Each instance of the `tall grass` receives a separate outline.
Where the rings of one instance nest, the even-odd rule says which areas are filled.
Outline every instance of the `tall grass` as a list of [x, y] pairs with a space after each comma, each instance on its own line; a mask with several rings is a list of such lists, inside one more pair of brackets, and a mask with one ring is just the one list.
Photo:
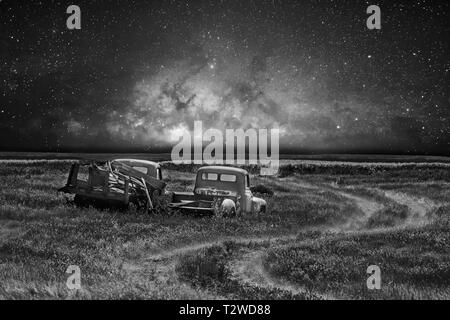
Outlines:
[[[437, 221], [435, 223], [422, 228], [398, 229], [353, 235], [339, 235], [312, 242], [305, 241], [292, 244], [286, 247], [270, 250], [265, 261], [266, 268], [275, 275], [310, 288], [334, 295], [338, 298], [363, 299], [450, 299], [450, 245], [447, 240], [450, 235], [449, 226]], [[381, 268], [382, 290], [367, 290], [366, 281], [369, 276], [366, 272], [369, 265], [377, 265]]]
[[[22, 161], [18, 162], [0, 162], [0, 298], [24, 298], [28, 299], [57, 298], [178, 298], [227, 296], [253, 298], [297, 298], [283, 292], [268, 292], [262, 289], [244, 287], [228, 278], [226, 270], [219, 267], [233, 257], [233, 245], [221, 250], [200, 252], [184, 259], [178, 270], [179, 275], [193, 275], [190, 285], [211, 290], [212, 296], [198, 290], [191, 291], [175, 279], [170, 287], [161, 284], [151, 263], [130, 276], [130, 264], [136, 263], [138, 267], [148, 254], [162, 253], [172, 249], [196, 243], [236, 237], [263, 237], [294, 234], [310, 226], [334, 226], [363, 213], [354, 202], [331, 191], [305, 188], [294, 182], [306, 180], [319, 186], [332, 182], [339, 178], [343, 186], [348, 186], [395, 181], [399, 177], [410, 182], [427, 180], [448, 181], [448, 169], [439, 167], [408, 167], [370, 173], [364, 169], [354, 176], [353, 167], [309, 169], [286, 169], [291, 180], [253, 175], [253, 185], [263, 185], [274, 193], [260, 192], [269, 203], [269, 213], [261, 216], [246, 216], [228, 219], [174, 215], [148, 215], [133, 211], [100, 210], [92, 208], [78, 208], [73, 205], [72, 197], [57, 193], [57, 189], [65, 184], [71, 161]], [[317, 260], [317, 278], [307, 275], [315, 287], [321, 276], [333, 285], [351, 286], [346, 294], [359, 297], [353, 284], [359, 266], [370, 262], [350, 253], [354, 249], [365, 257], [374, 252], [391, 256], [393, 261], [387, 269], [387, 280], [391, 279], [407, 267], [414, 270], [410, 263], [418, 263], [419, 269], [407, 274], [412, 275], [411, 282], [404, 278], [396, 290], [394, 284], [386, 289], [396, 293], [382, 295], [408, 297], [405, 292], [416, 292], [419, 297], [442, 297], [437, 292], [439, 288], [445, 293], [446, 287], [437, 285], [447, 273], [448, 262], [443, 256], [443, 250], [447, 250], [448, 228], [448, 207], [437, 210], [434, 214], [440, 220], [426, 229], [390, 232], [373, 238], [330, 238], [330, 242], [321, 242], [270, 251], [266, 265], [274, 274], [287, 277], [293, 281], [304, 281], [303, 257], [312, 263]], [[168, 166], [163, 168], [169, 190], [185, 190], [193, 187], [196, 167], [178, 167]], [[82, 271], [82, 290], [75, 295], [64, 285], [68, 276], [65, 272], [69, 265], [79, 265]], [[330, 271], [330, 264], [347, 264], [348, 274], [339, 278]], [[445, 201], [445, 188], [437, 187], [428, 192], [437, 200]], [[404, 191], [427, 194], [427, 189], [411, 185]], [[397, 223], [375, 218], [374, 227], [387, 226]], [[397, 212], [401, 220], [402, 209], [392, 207], [393, 211], [382, 214], [385, 218]], [[344, 261], [331, 251], [345, 252]], [[388, 200], [380, 197], [375, 200], [388, 204]], [[431, 280], [431, 289], [424, 284]], [[388, 264], [386, 259], [378, 263]], [[277, 266], [276, 261], [284, 263]]]

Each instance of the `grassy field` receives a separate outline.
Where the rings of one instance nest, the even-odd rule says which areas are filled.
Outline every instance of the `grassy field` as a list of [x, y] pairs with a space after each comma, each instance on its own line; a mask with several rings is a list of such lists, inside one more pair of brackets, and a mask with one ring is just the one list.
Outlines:
[[[370, 163], [358, 164], [317, 161], [285, 161], [278, 177], [252, 177], [252, 185], [264, 185], [274, 192], [273, 196], [263, 194], [269, 205], [269, 212], [263, 216], [249, 216], [233, 218], [190, 217], [175, 213], [167, 215], [147, 215], [139, 212], [102, 211], [92, 208], [76, 208], [69, 197], [56, 192], [65, 183], [71, 162], [63, 160], [0, 161], [0, 299], [63, 299], [68, 298], [91, 299], [309, 299], [335, 298], [376, 299], [450, 299], [450, 254], [449, 235], [450, 164], [426, 163]], [[196, 168], [191, 166], [176, 167], [166, 163], [164, 171], [169, 190], [185, 190], [193, 187]], [[366, 286], [368, 265], [379, 265], [382, 273], [382, 290], [370, 291]], [[66, 287], [67, 269], [72, 264], [81, 268], [81, 290], [71, 291]]]

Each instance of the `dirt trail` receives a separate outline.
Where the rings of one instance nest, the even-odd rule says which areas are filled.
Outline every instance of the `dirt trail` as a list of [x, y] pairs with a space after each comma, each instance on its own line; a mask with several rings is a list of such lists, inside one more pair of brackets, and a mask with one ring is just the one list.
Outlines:
[[[307, 294], [315, 296], [319, 299], [331, 300], [335, 297], [310, 292], [299, 286], [291, 284], [286, 281], [275, 278], [265, 271], [262, 261], [263, 260], [264, 251], [254, 251], [243, 255], [236, 259], [230, 262], [230, 269], [233, 273], [233, 277], [238, 280], [251, 286], [262, 287], [269, 289], [277, 288], [288, 292], [294, 295], [303, 295]], [[330, 232], [349, 232], [361, 230], [366, 224], [370, 217], [377, 212], [384, 209], [384, 205], [376, 201], [372, 200], [349, 193], [333, 187], [318, 186], [301, 181], [302, 182], [292, 182], [302, 188], [316, 190], [322, 190], [332, 192], [349, 200], [359, 208], [363, 215], [350, 218], [347, 222], [341, 225], [325, 228], [322, 230]]]
[[395, 191], [385, 190], [379, 190], [384, 196], [400, 204], [408, 207], [409, 211], [409, 215], [406, 224], [408, 225], [428, 222], [429, 220], [428, 214], [435, 209], [439, 207], [439, 205], [430, 199], [411, 196], [407, 194]]
[[[168, 250], [160, 253], [145, 255], [141, 261], [128, 262], [123, 265], [124, 270], [130, 274], [138, 274], [147, 268], [154, 268], [153, 272], [157, 283], [171, 284], [176, 276], [175, 268], [177, 261], [177, 257], [195, 252], [196, 251], [222, 244], [227, 241], [232, 241], [237, 244], [246, 246], [252, 244], [266, 244], [271, 247], [277, 242], [293, 240], [297, 239], [297, 234], [290, 235], [243, 238], [228, 237], [216, 240], [193, 244]], [[233, 265], [232, 269], [241, 270], [233, 275], [238, 279], [245, 283], [269, 289], [277, 288], [288, 292], [294, 295], [309, 293], [304, 289], [290, 284], [285, 281], [273, 278], [265, 271], [262, 263], [263, 251], [257, 251], [249, 253], [238, 260], [229, 261]], [[295, 182], [296, 186], [309, 189], [329, 191], [348, 199], [356, 205], [364, 215], [342, 226], [338, 226], [327, 228], [319, 228], [320, 230], [332, 232], [338, 232], [347, 231], [362, 226], [368, 217], [383, 207], [381, 204], [361, 197], [328, 187], [315, 185], [304, 182]], [[315, 294], [320, 299], [331, 299], [331, 297], [327, 297]], [[318, 228], [309, 228], [301, 231], [315, 230]]]
[[384, 209], [384, 205], [374, 200], [369, 199], [365, 197], [358, 196], [351, 193], [345, 192], [340, 188], [332, 187], [321, 185], [316, 185], [312, 184], [302, 181], [298, 181], [294, 182], [289, 182], [298, 186], [305, 189], [326, 191], [331, 192], [345, 198], [349, 200], [353, 203], [359, 208], [363, 215], [350, 218], [345, 224], [339, 225], [331, 229], [338, 232], [338, 230], [345, 231], [357, 230], [364, 227], [371, 216], [377, 212]]
[[[264, 270], [263, 261], [264, 251], [256, 251], [246, 253], [230, 262], [230, 269], [234, 278], [246, 284], [253, 286], [271, 289], [275, 288], [287, 291], [294, 295], [297, 294], [311, 294], [315, 296], [319, 299], [334, 300], [334, 297], [311, 292], [301, 287], [273, 277]], [[416, 224], [419, 222], [426, 222], [428, 213], [440, 206], [427, 198], [416, 198], [403, 193], [379, 190], [385, 197], [409, 208], [411, 214], [406, 224]], [[373, 214], [384, 208], [382, 204], [355, 195], [332, 189], [332, 191], [355, 202], [356, 205], [365, 213], [363, 218], [362, 216], [352, 220], [336, 229], [349, 233], [358, 232], [362, 232], [361, 228]], [[336, 231], [335, 227], [327, 231]], [[379, 232], [379, 230], [371, 230], [370, 232]], [[381, 231], [386, 233], [386, 230]]]
[[269, 289], [276, 289], [285, 291], [290, 293], [293, 295], [308, 296], [312, 298], [323, 300], [334, 300], [333, 297], [313, 292], [303, 287], [291, 284], [288, 282], [281, 279], [275, 278], [265, 271], [263, 264], [264, 251], [249, 251], [240, 256], [239, 258], [232, 261], [229, 265], [229, 269], [232, 273], [231, 277], [240, 282], [255, 287], [263, 287]]
[[[292, 235], [242, 238], [231, 237], [189, 245], [172, 249], [159, 253], [147, 255], [138, 263], [126, 263], [124, 267], [128, 272], [133, 273], [139, 272], [142, 268], [153, 266], [155, 275], [159, 283], [166, 283], [176, 275], [175, 269], [177, 257], [195, 252], [196, 251], [222, 244], [227, 241], [232, 241], [237, 244], [246, 246], [252, 244], [266, 244], [271, 247], [277, 242], [293, 240], [297, 239], [297, 234], [291, 234]], [[236, 279], [249, 284], [270, 289], [277, 288], [288, 292], [294, 295], [307, 293], [304, 289], [290, 284], [285, 281], [275, 279], [266, 272], [262, 264], [263, 251], [257, 251], [249, 253], [238, 260], [229, 261], [233, 265], [232, 269], [241, 270], [235, 274]], [[335, 232], [347, 231], [362, 226], [367, 219], [378, 210], [384, 207], [376, 202], [332, 188], [314, 185], [304, 182], [294, 182], [298, 187], [318, 190], [330, 191], [350, 200], [365, 214], [342, 226], [338, 226], [327, 228], [310, 228], [302, 230], [304, 232], [319, 229], [324, 231]], [[327, 297], [315, 294], [319, 298], [331, 299]]]
[[[274, 242], [290, 240], [294, 240], [297, 236], [296, 234], [280, 236], [250, 237], [252, 238], [240, 238], [230, 237], [201, 243], [193, 244], [168, 250], [162, 253], [147, 255], [146, 260], [151, 260], [155, 261], [164, 260], [214, 246], [220, 245], [224, 242], [229, 241], [242, 245], [248, 245], [252, 243], [259, 244], [267, 242]], [[351, 230], [352, 228], [361, 227], [366, 222], [369, 217], [379, 210], [383, 209], [383, 205], [374, 201], [330, 188], [326, 189], [340, 195], [350, 200], [356, 204], [360, 210], [364, 213], [364, 217], [359, 217], [341, 226], [325, 228], [325, 230], [330, 232], [347, 231]], [[323, 189], [314, 185], [303, 184], [305, 187], [317, 189]], [[317, 229], [324, 230], [323, 228], [308, 228], [301, 231], [312, 231]]]
[[147, 255], [145, 259], [147, 261], [158, 261], [170, 259], [179, 256], [191, 253], [200, 250], [223, 244], [224, 242], [231, 241], [234, 243], [241, 245], [260, 244], [266, 243], [271, 244], [275, 242], [282, 241], [295, 240], [298, 235], [288, 235], [284, 236], [268, 236], [264, 237], [242, 238], [234, 238], [230, 237], [217, 240], [190, 245], [169, 250], [163, 253]]
[[[267, 243], [269, 245], [276, 241], [287, 240], [292, 240], [296, 238], [296, 234], [277, 237], [273, 236], [269, 237], [232, 239], [234, 238], [224, 238], [217, 240], [189, 245], [165, 251], [164, 253], [150, 254], [145, 254], [142, 258], [126, 261], [122, 264], [122, 268], [129, 278], [135, 279], [134, 282], [139, 283], [143, 281], [150, 284], [154, 287], [161, 287], [165, 289], [161, 291], [168, 291], [167, 288], [172, 288], [180, 294], [186, 294], [186, 298], [189, 298], [189, 293], [196, 295], [198, 299], [215, 299], [213, 298], [226, 299], [223, 297], [218, 297], [216, 293], [215, 295], [204, 289], [199, 297], [199, 291], [193, 289], [187, 284], [178, 280], [178, 276], [176, 270], [176, 266], [178, 262], [178, 257], [200, 250], [223, 244], [224, 242], [229, 241], [244, 245]], [[146, 274], [149, 270], [153, 271], [151, 278]]]
[[359, 230], [365, 227], [367, 223], [371, 216], [375, 214], [375, 213], [384, 209], [384, 205], [378, 202], [365, 198], [351, 194], [340, 191], [332, 190], [337, 194], [350, 200], [353, 201], [363, 214], [363, 215], [350, 218], [347, 222], [339, 227], [340, 229], [344, 231]]
[[[267, 244], [271, 248], [278, 242], [289, 241], [297, 238], [297, 234], [290, 235], [243, 238], [238, 239], [230, 237], [202, 243], [193, 244], [168, 250], [162, 253], [146, 255], [139, 263], [129, 263], [124, 267], [131, 273], [139, 272], [143, 268], [154, 267], [154, 273], [158, 283], [169, 283], [173, 279], [177, 277], [175, 269], [177, 261], [177, 257], [214, 246], [222, 244], [227, 241], [232, 241], [237, 244], [246, 246], [252, 244]], [[334, 297], [311, 292], [301, 287], [273, 277], [265, 271], [263, 264], [264, 250], [258, 250], [247, 252], [228, 262], [232, 272], [232, 277], [242, 283], [261, 288], [284, 290], [294, 295], [311, 295], [320, 299], [334, 299]], [[338, 226], [319, 228], [320, 230], [330, 232], [344, 232], [349, 233], [362, 231], [369, 218], [377, 212], [384, 209], [384, 205], [378, 201], [346, 192], [338, 188], [321, 185], [314, 185], [303, 181], [297, 182], [286, 181], [285, 183], [294, 184], [298, 187], [308, 189], [326, 191], [334, 193], [349, 200], [359, 208], [363, 215], [351, 218], [348, 222]], [[409, 208], [411, 215], [410, 223], [417, 223], [418, 219], [425, 220], [428, 213], [439, 205], [430, 200], [416, 198], [403, 193], [377, 189], [385, 197]], [[306, 229], [298, 231], [309, 231]], [[317, 228], [309, 228], [313, 230]]]

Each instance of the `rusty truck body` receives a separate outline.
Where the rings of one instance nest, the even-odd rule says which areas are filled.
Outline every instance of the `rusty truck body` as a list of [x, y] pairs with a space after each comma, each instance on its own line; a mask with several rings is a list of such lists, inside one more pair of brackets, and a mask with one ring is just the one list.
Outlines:
[[155, 198], [163, 193], [165, 188], [165, 184], [162, 180], [162, 172], [159, 164], [154, 162], [141, 160], [129, 159], [117, 159], [109, 161], [81, 161], [72, 165], [66, 185], [58, 191], [75, 195], [74, 200], [76, 204], [85, 205], [105, 206], [108, 207], [114, 206], [127, 207], [131, 202], [139, 207], [144, 207], [148, 210], [152, 209]]
[[216, 166], [201, 167], [197, 173], [194, 190], [193, 192], [174, 192], [171, 207], [185, 211], [192, 211], [209, 214], [217, 214], [225, 216], [233, 216], [237, 214], [252, 214], [265, 213], [267, 205], [265, 200], [255, 197], [250, 189], [250, 177], [247, 171], [239, 168]]

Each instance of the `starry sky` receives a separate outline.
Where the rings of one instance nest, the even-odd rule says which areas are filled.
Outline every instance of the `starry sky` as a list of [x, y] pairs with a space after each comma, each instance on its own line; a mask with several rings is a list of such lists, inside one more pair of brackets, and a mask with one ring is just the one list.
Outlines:
[[[448, 1], [263, 0], [167, 1], [24, 1], [0, 0], [0, 151], [131, 151], [154, 152], [169, 151], [182, 135], [192, 131], [195, 119], [203, 121], [205, 129], [280, 128], [280, 152], [309, 153], [373, 153], [450, 155], [450, 36], [450, 13]], [[382, 30], [370, 30], [366, 27], [367, 7], [374, 4], [381, 6]], [[68, 30], [66, 8], [74, 3], [81, 8], [81, 30]]]

